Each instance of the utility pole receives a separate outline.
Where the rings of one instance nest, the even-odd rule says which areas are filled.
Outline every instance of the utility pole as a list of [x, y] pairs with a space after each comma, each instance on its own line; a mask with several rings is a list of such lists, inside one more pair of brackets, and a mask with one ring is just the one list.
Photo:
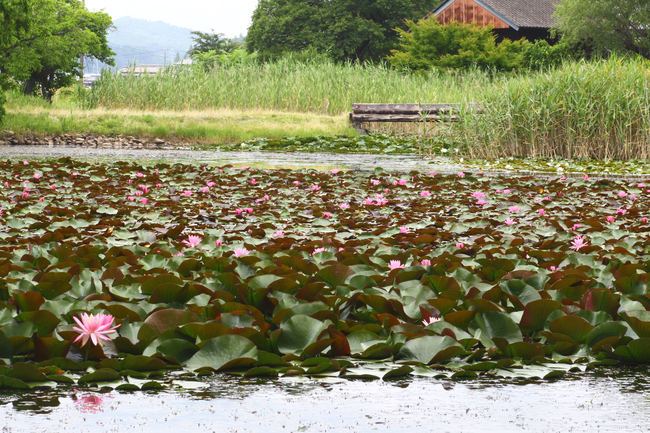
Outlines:
[[167, 52], [168, 48], [163, 48], [164, 53], [164, 57], [163, 68], [166, 67], [166, 50]]

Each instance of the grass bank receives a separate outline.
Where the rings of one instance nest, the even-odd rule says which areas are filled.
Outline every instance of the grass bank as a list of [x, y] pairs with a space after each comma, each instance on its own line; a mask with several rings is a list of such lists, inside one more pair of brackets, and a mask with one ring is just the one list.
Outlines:
[[334, 116], [280, 112], [270, 110], [254, 109], [245, 110], [223, 109], [196, 111], [188, 110], [184, 111], [162, 110], [150, 111], [128, 108], [115, 109], [102, 107], [86, 109], [80, 107], [74, 95], [59, 95], [51, 105], [37, 98], [23, 96], [16, 93], [9, 93], [6, 118], [1, 128], [21, 134], [49, 135], [71, 133], [91, 133], [111, 136], [120, 134], [139, 137], [146, 136], [163, 138], [173, 141], [190, 141], [205, 144], [229, 144], [259, 138], [279, 139], [287, 136], [356, 135], [349, 127], [345, 115]]

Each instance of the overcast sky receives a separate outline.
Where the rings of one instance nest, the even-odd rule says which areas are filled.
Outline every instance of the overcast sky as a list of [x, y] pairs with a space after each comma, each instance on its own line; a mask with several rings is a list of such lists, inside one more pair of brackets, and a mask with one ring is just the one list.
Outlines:
[[127, 16], [155, 21], [161, 21], [178, 26], [209, 33], [213, 28], [216, 33], [223, 33], [228, 37], [232, 37], [247, 33], [247, 30], [251, 23], [251, 16], [259, 0], [85, 0], [87, 9], [91, 11], [99, 11], [103, 9], [114, 19]]

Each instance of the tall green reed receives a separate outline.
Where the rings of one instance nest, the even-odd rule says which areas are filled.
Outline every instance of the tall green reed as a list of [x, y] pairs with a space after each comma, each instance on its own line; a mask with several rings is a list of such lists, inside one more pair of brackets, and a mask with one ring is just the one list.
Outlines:
[[560, 68], [524, 76], [518, 76], [495, 82], [485, 90], [480, 101], [483, 106], [483, 113], [466, 111], [461, 120], [446, 131], [455, 137], [473, 156], [484, 157], [515, 156], [614, 159], [647, 159], [650, 154], [650, 62], [642, 59], [613, 58], [592, 62], [567, 62]]
[[155, 77], [122, 76], [117, 73], [105, 73], [95, 86], [88, 100], [89, 106], [102, 106], [108, 108], [128, 108], [150, 110], [254, 109], [305, 112], [333, 115], [349, 112], [352, 102], [375, 102], [379, 103], [404, 102], [454, 102], [473, 99], [476, 91], [491, 81], [491, 77], [480, 72], [464, 74], [435, 72], [425, 75], [415, 75], [399, 72], [387, 65], [336, 64], [328, 61], [307, 62], [284, 59], [274, 63], [261, 64], [257, 63], [218, 65], [207, 71], [201, 68], [191, 68], [175, 72], [170, 70]]

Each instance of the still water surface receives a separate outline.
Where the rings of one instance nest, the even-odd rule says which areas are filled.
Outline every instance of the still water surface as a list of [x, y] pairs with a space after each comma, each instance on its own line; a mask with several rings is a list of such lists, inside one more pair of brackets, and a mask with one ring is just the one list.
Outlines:
[[620, 432], [646, 432], [650, 423], [650, 376], [646, 368], [625, 371], [609, 370], [572, 375], [556, 381], [520, 381], [508, 379], [485, 379], [457, 381], [417, 377], [388, 382], [351, 380], [321, 382], [305, 379], [248, 379], [219, 375], [208, 379], [206, 388], [187, 390], [123, 392], [111, 391], [103, 393], [73, 388], [44, 391], [0, 394], [0, 423], [3, 433], [52, 431], [65, 432], [323, 432], [347, 431], [436, 432]]

